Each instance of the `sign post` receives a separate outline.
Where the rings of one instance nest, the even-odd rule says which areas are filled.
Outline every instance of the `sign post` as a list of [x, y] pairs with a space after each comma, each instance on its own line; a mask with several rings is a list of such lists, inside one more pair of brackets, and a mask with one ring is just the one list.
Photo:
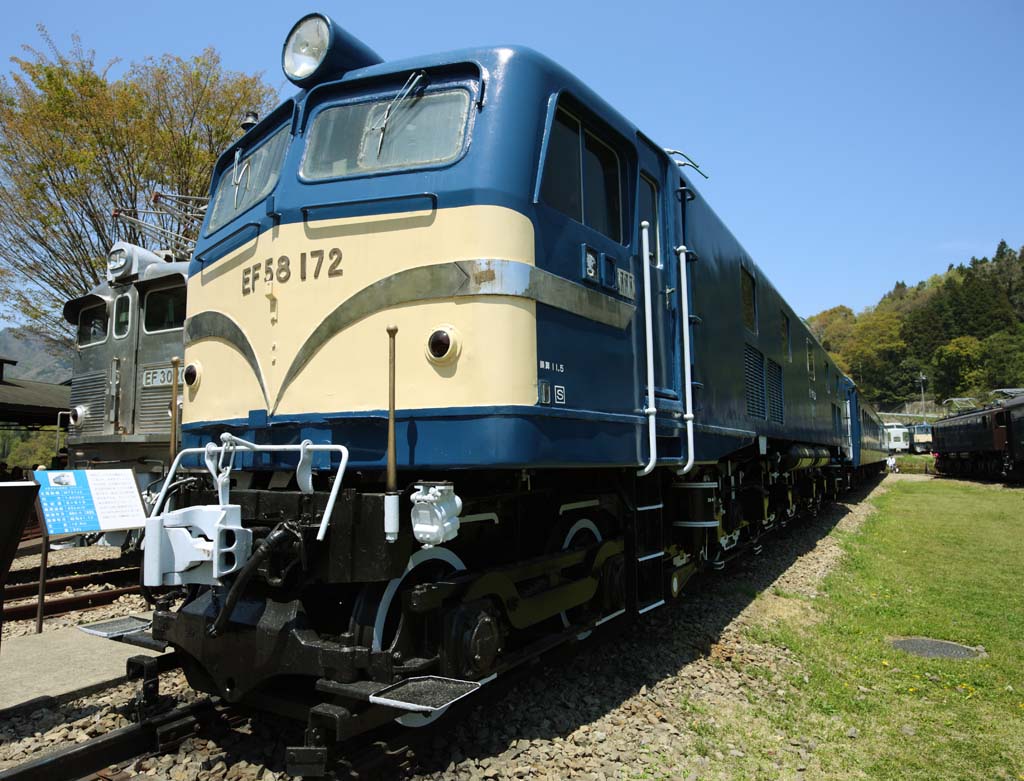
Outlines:
[[141, 529], [145, 526], [146, 515], [133, 471], [129, 469], [100, 469], [96, 470], [39, 470], [32, 474], [39, 487], [37, 506], [43, 535], [36, 622], [36, 634], [41, 633], [43, 621], [46, 573], [50, 537], [95, 532]]

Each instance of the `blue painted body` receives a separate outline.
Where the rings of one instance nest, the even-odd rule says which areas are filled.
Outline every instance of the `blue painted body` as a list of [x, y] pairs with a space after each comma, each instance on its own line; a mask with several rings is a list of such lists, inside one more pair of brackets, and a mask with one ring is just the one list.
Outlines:
[[[540, 54], [517, 46], [460, 51], [370, 66], [302, 92], [287, 101], [238, 142], [246, 150], [285, 123], [294, 133], [277, 187], [266, 200], [218, 230], [200, 237], [191, 268], [193, 274], [274, 225], [311, 219], [487, 204], [510, 208], [526, 216], [534, 226], [537, 267], [582, 284], [581, 245], [605, 254], [608, 263], [633, 272], [637, 290], [635, 319], [623, 330], [537, 303], [537, 352], [539, 360], [564, 369], [541, 369], [538, 378], [565, 387], [565, 406], [398, 411], [398, 463], [400, 468], [608, 467], [637, 465], [647, 461], [645, 345], [637, 186], [641, 167], [659, 181], [662, 214], [661, 253], [664, 267], [656, 272], [655, 308], [659, 355], [658, 406], [659, 464], [673, 464], [686, 459], [682, 422], [680, 302], [662, 293], [680, 288], [674, 247], [684, 243], [697, 258], [688, 265], [696, 403], [696, 460], [714, 461], [765, 436], [773, 440], [839, 447], [843, 438], [834, 425], [832, 406], [857, 395], [807, 329], [677, 166], [629, 122], [573, 75]], [[299, 177], [307, 127], [317, 112], [342, 102], [395, 94], [416, 68], [430, 74], [430, 90], [459, 85], [470, 91], [478, 107], [471, 112], [464, 153], [454, 161], [435, 168], [398, 171], [309, 183]], [[623, 244], [563, 215], [540, 199], [540, 178], [551, 124], [559, 99], [616, 150], [622, 167]], [[226, 429], [258, 442], [334, 442], [349, 446], [353, 468], [384, 467], [385, 412], [354, 414], [342, 409], [293, 419], [254, 409], [247, 418], [191, 424], [184, 429], [185, 446], [202, 445]], [[748, 415], [744, 379], [744, 344], [782, 365], [785, 404], [781, 423]], [[753, 333], [743, 325], [740, 289], [741, 266], [757, 281], [757, 329]], [[231, 172], [234, 146], [219, 161], [212, 184]], [[289, 461], [262, 457], [252, 468], [285, 468]], [[782, 344], [781, 314], [790, 320], [790, 345]], [[683, 186], [693, 194], [683, 213], [676, 192]], [[806, 350], [816, 365], [814, 379], [807, 367]], [[605, 294], [623, 299], [617, 290], [605, 287]]]

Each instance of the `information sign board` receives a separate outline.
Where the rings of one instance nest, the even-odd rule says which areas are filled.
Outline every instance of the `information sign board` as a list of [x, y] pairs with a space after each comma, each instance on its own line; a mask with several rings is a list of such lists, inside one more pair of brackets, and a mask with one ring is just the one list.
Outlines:
[[50, 536], [144, 528], [146, 516], [133, 472], [129, 469], [97, 469], [93, 470], [40, 470], [32, 474], [40, 486], [38, 498], [47, 530]]

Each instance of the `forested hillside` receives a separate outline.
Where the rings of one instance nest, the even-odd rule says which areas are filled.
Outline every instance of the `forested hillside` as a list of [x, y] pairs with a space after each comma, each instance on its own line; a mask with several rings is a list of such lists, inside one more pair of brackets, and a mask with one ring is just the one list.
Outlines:
[[899, 281], [876, 305], [856, 314], [847, 306], [838, 306], [808, 318], [808, 323], [838, 364], [852, 376], [868, 397], [885, 406], [920, 397], [919, 373], [926, 374], [925, 393], [939, 402], [954, 396], [986, 397], [992, 388], [1024, 387], [1024, 246], [1017, 253], [1002, 241], [992, 258], [973, 258], [912, 286]]

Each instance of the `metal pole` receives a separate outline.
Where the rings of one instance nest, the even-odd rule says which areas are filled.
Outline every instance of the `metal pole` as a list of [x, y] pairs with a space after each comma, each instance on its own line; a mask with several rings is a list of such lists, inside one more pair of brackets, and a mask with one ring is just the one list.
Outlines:
[[178, 379], [178, 369], [181, 359], [175, 355], [171, 360], [172, 370], [171, 393], [172, 391], [171, 410], [170, 453], [170, 459], [172, 462], [177, 454], [178, 446]]
[[397, 493], [397, 467], [395, 417], [396, 397], [396, 342], [395, 338], [399, 327], [390, 324], [386, 329], [389, 337], [389, 382], [387, 453], [386, 493]]
[[41, 546], [41, 558], [39, 576], [39, 585], [37, 601], [36, 628], [36, 634], [41, 633], [43, 628], [43, 618], [49, 544], [49, 535], [41, 505], [37, 499], [36, 504], [36, 511], [42, 533]]

